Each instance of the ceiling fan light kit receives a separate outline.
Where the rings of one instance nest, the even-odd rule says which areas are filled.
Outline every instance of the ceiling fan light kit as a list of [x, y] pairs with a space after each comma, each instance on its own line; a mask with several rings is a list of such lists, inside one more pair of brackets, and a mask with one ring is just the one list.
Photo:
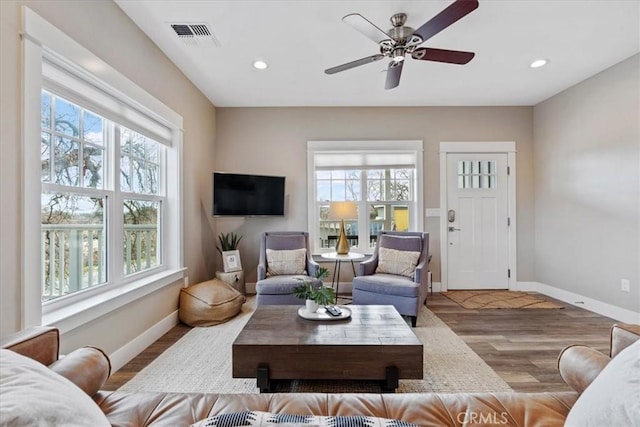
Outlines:
[[399, 85], [400, 79], [405, 57], [408, 53], [414, 59], [462, 65], [468, 63], [474, 56], [474, 52], [469, 52], [430, 48], [419, 48], [418, 46], [471, 12], [478, 7], [478, 0], [457, 0], [416, 30], [410, 26], [405, 26], [407, 15], [403, 13], [394, 14], [390, 19], [393, 27], [385, 32], [363, 16], [357, 13], [350, 14], [343, 17], [343, 21], [379, 45], [380, 53], [324, 70], [326, 74], [333, 74], [373, 62], [378, 61], [386, 57], [392, 59], [388, 65], [385, 89], [392, 89]]

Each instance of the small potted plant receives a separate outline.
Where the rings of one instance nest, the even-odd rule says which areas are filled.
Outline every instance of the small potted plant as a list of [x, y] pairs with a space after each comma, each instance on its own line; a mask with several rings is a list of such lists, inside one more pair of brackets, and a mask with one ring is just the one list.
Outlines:
[[[324, 306], [333, 303], [336, 297], [334, 289], [323, 285], [317, 288], [313, 286], [313, 283], [309, 280], [300, 278], [301, 284], [293, 288], [294, 295], [300, 299], [304, 299], [307, 311], [311, 313], [315, 313], [320, 306]], [[321, 279], [328, 276], [328, 270], [321, 266], [314, 275], [315, 278]]]
[[237, 250], [239, 243], [243, 236], [238, 236], [235, 232], [231, 232], [226, 234], [221, 232], [218, 237], [220, 245], [216, 246], [217, 250], [221, 253], [228, 251]]
[[228, 233], [220, 233], [218, 237], [219, 243], [215, 248], [221, 253], [223, 262], [224, 272], [240, 271], [242, 269], [241, 265], [239, 252], [237, 248], [242, 237], [233, 232]]

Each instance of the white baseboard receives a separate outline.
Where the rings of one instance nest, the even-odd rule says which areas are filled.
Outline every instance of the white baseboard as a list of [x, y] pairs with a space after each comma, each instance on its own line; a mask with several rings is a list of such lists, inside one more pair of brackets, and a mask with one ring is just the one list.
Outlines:
[[176, 310], [157, 323], [130, 342], [109, 355], [112, 367], [112, 373], [118, 370], [167, 332], [178, 324], [178, 311]]
[[444, 292], [441, 282], [431, 282], [431, 287], [432, 287], [431, 291], [435, 293], [436, 292]]
[[515, 285], [511, 290], [517, 291], [532, 292], [539, 292], [538, 288], [541, 283], [535, 282], [530, 282], [518, 281]]
[[256, 284], [255, 282], [251, 283], [250, 282], [246, 282], [245, 285], [245, 290], [247, 294], [255, 294], [256, 292]]
[[616, 320], [621, 322], [639, 324], [640, 322], [640, 313], [636, 312], [606, 303], [552, 286], [537, 282], [517, 282], [515, 290], [532, 291], [546, 295], [564, 302], [599, 314]]

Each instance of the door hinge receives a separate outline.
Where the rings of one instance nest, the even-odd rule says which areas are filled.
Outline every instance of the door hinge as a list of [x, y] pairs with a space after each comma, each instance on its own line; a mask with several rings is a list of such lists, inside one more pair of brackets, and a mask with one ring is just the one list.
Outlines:
[[512, 277], [511, 276], [511, 271], [512, 270], [508, 269], [508, 278]]
[[510, 217], [508, 217], [507, 220], [507, 226], [510, 226]]
[[507, 166], [507, 175], [510, 175], [510, 166]]

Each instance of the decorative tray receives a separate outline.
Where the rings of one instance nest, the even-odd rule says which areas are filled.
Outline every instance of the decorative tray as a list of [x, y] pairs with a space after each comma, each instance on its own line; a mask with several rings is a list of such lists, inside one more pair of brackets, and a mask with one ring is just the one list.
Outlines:
[[298, 309], [298, 315], [303, 318], [309, 320], [319, 320], [323, 321], [328, 320], [341, 320], [349, 318], [351, 315], [351, 311], [348, 307], [342, 306], [338, 306], [342, 312], [339, 316], [333, 316], [327, 313], [325, 307], [321, 307], [314, 313], [310, 313], [304, 305]]

